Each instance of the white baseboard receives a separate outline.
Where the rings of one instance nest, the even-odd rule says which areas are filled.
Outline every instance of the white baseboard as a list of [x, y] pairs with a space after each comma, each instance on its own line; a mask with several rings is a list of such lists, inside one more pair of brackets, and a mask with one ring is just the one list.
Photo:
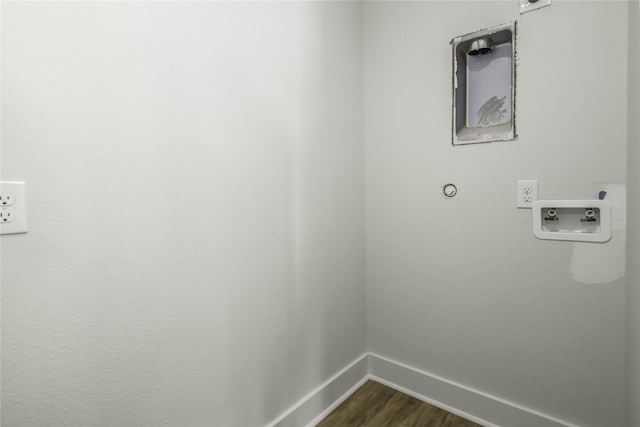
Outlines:
[[489, 427], [506, 426], [531, 427], [571, 427], [571, 424], [539, 412], [437, 376], [371, 353], [366, 353], [309, 394], [272, 422], [266, 427], [287, 427], [314, 426], [344, 401], [369, 379], [371, 379], [481, 425]]
[[503, 399], [488, 394], [406, 365], [374, 354], [369, 354], [369, 375], [375, 380], [421, 400], [487, 427], [500, 426], [535, 427], [571, 427], [569, 423]]
[[495, 424], [471, 414], [421, 394], [392, 382], [376, 376], [374, 375], [369, 375], [370, 379], [394, 389], [422, 401], [430, 404], [453, 414], [486, 427], [499, 427]]
[[267, 427], [289, 427], [314, 426], [333, 410], [364, 383], [368, 375], [368, 354], [364, 354], [299, 401], [275, 420], [268, 424]]
[[367, 375], [363, 378], [337, 400], [315, 418], [309, 423], [308, 423], [306, 427], [315, 427], [319, 423], [332, 412], [349, 397], [370, 379], [370, 375]]

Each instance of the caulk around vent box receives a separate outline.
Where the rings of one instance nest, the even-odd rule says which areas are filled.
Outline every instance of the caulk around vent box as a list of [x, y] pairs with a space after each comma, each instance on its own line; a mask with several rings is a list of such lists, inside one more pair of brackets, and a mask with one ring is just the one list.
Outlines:
[[453, 145], [512, 140], [516, 138], [515, 127], [515, 45], [516, 23], [513, 22], [451, 39], [453, 66], [453, 98], [452, 141]]
[[540, 239], [561, 240], [589, 242], [607, 242], [611, 237], [611, 219], [609, 203], [603, 200], [538, 200], [532, 206], [533, 220], [533, 231], [535, 236]]

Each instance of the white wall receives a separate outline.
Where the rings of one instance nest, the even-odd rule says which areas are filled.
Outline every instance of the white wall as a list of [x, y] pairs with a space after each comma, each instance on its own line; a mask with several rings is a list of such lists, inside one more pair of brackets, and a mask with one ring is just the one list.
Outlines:
[[640, 266], [638, 262], [640, 258], [640, 224], [637, 220], [640, 216], [640, 62], [640, 1], [632, 0], [629, 4], [629, 27], [628, 112], [628, 149], [627, 162], [628, 195], [629, 199], [628, 210], [629, 223], [627, 253], [627, 264], [629, 268], [627, 274], [627, 291], [626, 296], [627, 318], [627, 422], [628, 426], [640, 426], [640, 359]]
[[2, 425], [264, 425], [365, 351], [361, 5], [355, 2], [305, 3], [157, 2], [2, 2], [2, 179], [26, 179], [29, 199], [29, 234], [2, 237]]
[[[629, 144], [630, 213], [638, 213], [637, 99], [627, 98], [627, 76], [637, 71], [637, 55], [627, 68], [627, 4], [623, 2], [560, 2], [520, 17], [515, 2], [276, 2], [7, 3], [2, 4], [2, 178], [28, 180], [30, 233], [2, 238], [2, 425], [264, 425], [366, 350], [373, 352], [556, 417], [585, 426], [623, 425], [625, 394], [625, 263], [624, 212], [625, 150]], [[449, 40], [453, 37], [518, 18], [517, 141], [464, 147], [450, 146], [451, 70]], [[616, 212], [614, 238], [604, 245], [541, 241], [532, 237], [530, 211], [514, 209], [517, 178], [539, 178], [543, 198], [590, 198], [606, 187]], [[638, 376], [638, 229], [633, 225], [628, 246], [627, 328], [628, 424], [638, 424]], [[366, 326], [364, 275], [363, 96], [367, 170], [367, 263]], [[447, 201], [439, 193], [445, 181], [458, 184], [459, 196]], [[629, 40], [639, 31], [631, 16]]]
[[[368, 346], [372, 352], [555, 417], [584, 426], [623, 425], [625, 416], [625, 367], [624, 198], [626, 138], [627, 6], [626, 2], [553, 2], [552, 6], [520, 16], [517, 2], [364, 2], [365, 135], [367, 206], [367, 278]], [[453, 147], [451, 143], [451, 54], [448, 42], [454, 37], [518, 19], [517, 118], [518, 141]], [[615, 225], [613, 239], [604, 245], [536, 240], [532, 233], [531, 211], [515, 209], [516, 179], [539, 179], [541, 198], [595, 198], [604, 187], [610, 189], [608, 198], [614, 205]], [[440, 193], [442, 184], [455, 182], [460, 193], [448, 201]]]

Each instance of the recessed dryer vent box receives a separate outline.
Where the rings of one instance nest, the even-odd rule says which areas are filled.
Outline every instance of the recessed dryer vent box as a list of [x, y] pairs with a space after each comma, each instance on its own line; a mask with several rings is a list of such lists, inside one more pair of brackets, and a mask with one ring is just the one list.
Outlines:
[[611, 237], [611, 228], [610, 207], [607, 201], [601, 200], [539, 200], [533, 204], [533, 231], [535, 236], [540, 239], [598, 242], [607, 242]]
[[457, 145], [512, 140], [516, 139], [515, 124], [515, 51], [516, 23], [514, 22], [454, 38], [451, 42], [453, 61], [453, 109], [452, 144]]

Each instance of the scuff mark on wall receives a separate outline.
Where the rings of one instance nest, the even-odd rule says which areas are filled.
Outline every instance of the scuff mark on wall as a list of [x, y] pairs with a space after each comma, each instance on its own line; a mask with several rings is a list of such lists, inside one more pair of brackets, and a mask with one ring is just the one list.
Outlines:
[[605, 200], [611, 205], [612, 238], [609, 242], [600, 244], [581, 242], [574, 243], [573, 252], [570, 267], [570, 272], [573, 280], [586, 284], [603, 284], [608, 283], [625, 276], [626, 214], [626, 186], [622, 184], [611, 184], [604, 186], [603, 190], [607, 192]]

